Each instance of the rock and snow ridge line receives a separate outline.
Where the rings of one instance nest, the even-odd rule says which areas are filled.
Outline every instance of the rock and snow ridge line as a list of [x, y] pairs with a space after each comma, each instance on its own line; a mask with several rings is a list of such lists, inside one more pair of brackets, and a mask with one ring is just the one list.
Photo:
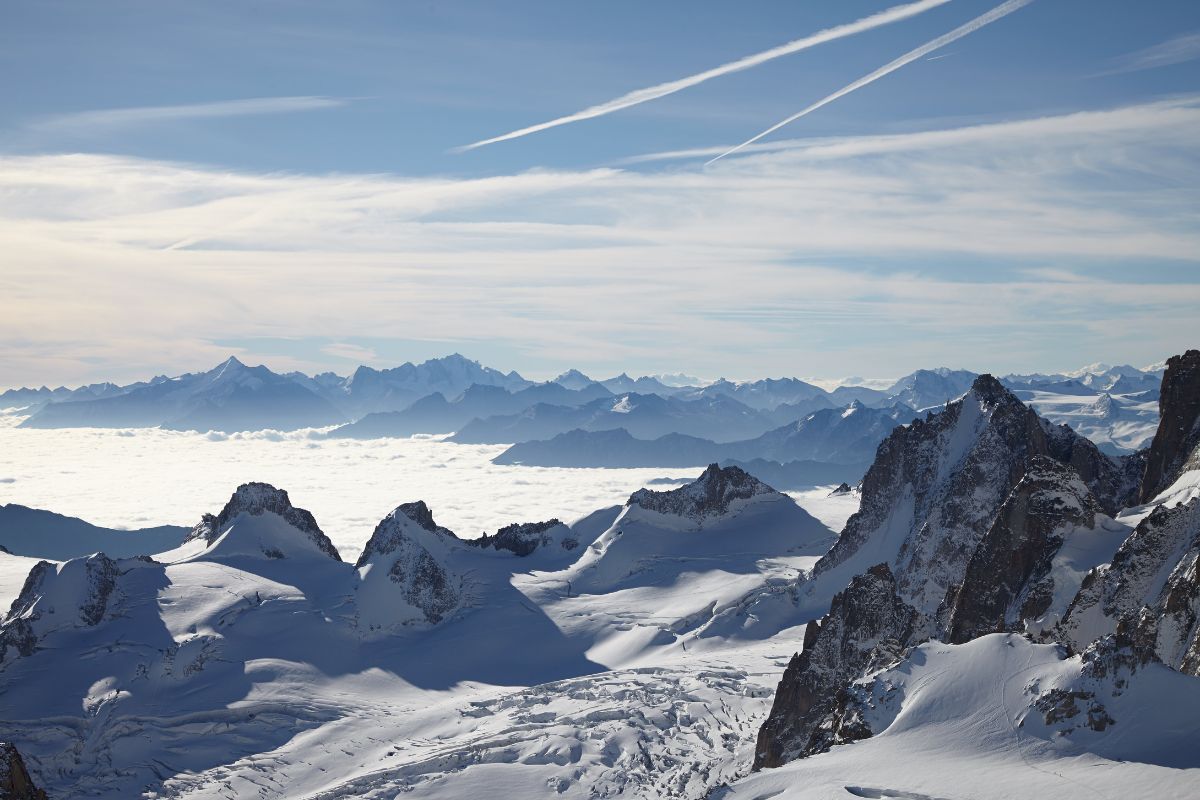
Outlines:
[[[252, 764], [271, 763], [273, 773], [307, 781], [309, 795], [375, 786], [371, 791], [460, 779], [479, 739], [445, 740], [448, 761], [421, 760], [423, 732], [394, 734], [414, 747], [406, 756], [381, 748], [370, 758], [335, 777], [296, 776], [296, 760], [277, 749], [331, 741], [361, 744], [362, 734], [338, 735], [361, 719], [370, 731], [403, 725], [421, 707], [431, 731], [460, 718], [487, 735], [488, 750], [498, 761], [519, 746], [523, 763], [567, 777], [577, 756], [596, 785], [669, 787], [683, 797], [702, 797], [715, 779], [730, 780], [748, 764], [749, 735], [766, 706], [759, 655], [752, 669], [716, 667], [719, 657], [651, 668], [638, 663], [653, 651], [669, 662], [687, 654], [690, 631], [720, 606], [736, 602], [750, 587], [809, 563], [827, 547], [829, 532], [790, 500], [740, 471], [711, 468], [691, 491], [648, 493], [567, 526], [554, 520], [511, 527], [471, 544], [438, 525], [424, 503], [404, 504], [382, 520], [355, 565], [324, 551], [318, 527], [280, 491], [261, 484], [245, 484], [176, 551], [152, 558], [112, 560], [102, 555], [38, 567], [3, 626], [0, 715], [48, 788], [71, 795], [129, 797], [151, 787], [162, 796], [216, 792], [229, 775], [254, 778]], [[544, 696], [497, 728], [511, 714], [487, 685], [543, 687], [504, 695]], [[197, 721], [217, 722], [229, 735], [198, 738]], [[638, 742], [656, 742], [652, 754], [616, 757]], [[581, 729], [571, 734], [537, 706], [547, 706]], [[460, 713], [458, 696], [479, 698], [480, 707]], [[366, 768], [367, 761], [408, 764], [397, 769]]]
[[[1200, 499], [1193, 498], [1170, 509], [1160, 506], [1132, 528], [1108, 517], [1137, 501], [1140, 481], [1128, 472], [1147, 461], [1134, 457], [1118, 465], [1076, 434], [1049, 426], [990, 376], [979, 377], [968, 394], [942, 412], [892, 434], [863, 483], [863, 503], [832, 550], [796, 588], [798, 604], [847, 572], [853, 576], [821, 619], [807, 627], [803, 649], [791, 660], [756, 748], [755, 768], [773, 767], [879, 733], [891, 723], [871, 719], [873, 712], [854, 699], [854, 687], [888, 664], [904, 666], [922, 641], [970, 642], [996, 631], [1014, 631], [1082, 653], [1090, 688], [1043, 693], [1034, 704], [1051, 724], [1077, 715], [1080, 698], [1089, 702], [1085, 727], [1101, 732], [1113, 722], [1097, 695], [1119, 696], [1134, 674], [1153, 663], [1186, 673], [1200, 676]], [[1164, 384], [1163, 420], [1174, 420], [1162, 448], [1177, 453], [1158, 460], [1176, 465], [1167, 481], [1187, 481], [1191, 462], [1185, 433], [1200, 427], [1200, 413], [1186, 388], [1196, 380], [1191, 364], [1200, 365], [1200, 352], [1191, 351], [1170, 362]]]

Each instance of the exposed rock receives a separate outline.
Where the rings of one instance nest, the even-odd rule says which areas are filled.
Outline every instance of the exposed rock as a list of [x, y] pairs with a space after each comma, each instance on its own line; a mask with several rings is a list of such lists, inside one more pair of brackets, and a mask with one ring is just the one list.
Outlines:
[[1200, 469], [1200, 350], [1189, 350], [1183, 354], [1168, 359], [1161, 386], [1159, 405], [1160, 423], [1147, 457], [1145, 473], [1141, 483], [1141, 502], [1148, 502], [1169, 485], [1186, 469]]
[[1093, 528], [1098, 507], [1095, 499], [1074, 469], [1045, 456], [1034, 456], [1027, 472], [1006, 500], [992, 525], [969, 560], [961, 586], [953, 593], [947, 637], [952, 643], [962, 643], [988, 633], [1021, 630], [1021, 620], [1041, 616], [1047, 609], [1053, 594], [1053, 583], [1048, 577], [1052, 562], [1063, 542], [1063, 533], [1070, 527]]
[[851, 725], [832, 726], [831, 718], [838, 706], [838, 692], [866, 671], [889, 663], [901, 655], [906, 648], [927, 638], [929, 629], [922, 614], [899, 598], [895, 579], [887, 564], [879, 564], [853, 579], [847, 589], [834, 597], [829, 613], [806, 628], [803, 650], [792, 658], [779, 685], [771, 711], [758, 736], [754, 769], [779, 766], [793, 759], [825, 751], [837, 741], [854, 736]]
[[[74, 625], [90, 627], [97, 625], [109, 614], [120, 573], [117, 563], [101, 552], [85, 559], [74, 559], [59, 566], [47, 561], [38, 562], [27, 577], [21, 592], [0, 624], [0, 665], [10, 654], [10, 648], [19, 656], [26, 657], [34, 652], [40, 639], [51, 630]], [[69, 604], [68, 608], [55, 608], [55, 604]]]
[[882, 445], [861, 486], [862, 500], [859, 511], [851, 517], [837, 543], [813, 568], [817, 578], [849, 562], [861, 569], [858, 553], [869, 553], [872, 560], [887, 558], [897, 577], [900, 597], [932, 615], [955, 586], [962, 584], [970, 558], [993, 524], [1001, 507], [1038, 455], [1073, 466], [1102, 509], [1118, 505], [1124, 482], [1122, 467], [1067, 427], [1049, 425], [990, 375], [980, 375], [964, 397], [947, 405], [945, 410], [895, 430]]
[[442, 559], [449, 547], [459, 543], [454, 533], [434, 523], [432, 514], [423, 501], [400, 505], [378, 524], [355, 566], [363, 576], [359, 585], [359, 623], [370, 629], [417, 623], [433, 625], [440, 622], [462, 603], [465, 581], [447, 568]]
[[1194, 674], [1200, 673], [1200, 582], [1197, 575], [1197, 560], [1200, 556], [1200, 497], [1170, 509], [1160, 505], [1143, 519], [1118, 550], [1111, 563], [1088, 574], [1059, 627], [1058, 635], [1077, 649], [1082, 649], [1094, 640], [1122, 628], [1136, 628], [1151, 645], [1157, 657], [1170, 666]]
[[187, 540], [202, 539], [208, 544], [212, 544], [239, 514], [260, 515], [267, 511], [277, 514], [293, 527], [306, 534], [318, 548], [332, 559], [340, 561], [341, 557], [336, 548], [319, 527], [314, 517], [309, 511], [292, 506], [287, 492], [265, 483], [253, 482], [240, 485], [222, 510], [218, 515], [205, 514], [189, 535]]
[[829, 497], [839, 496], [844, 496], [852, 493], [852, 488], [846, 483], [844, 482], [830, 492]]
[[399, 517], [409, 520], [423, 530], [451, 539], [457, 539], [456, 535], [448, 529], [435, 524], [431, 511], [423, 500], [400, 505], [377, 525], [355, 565], [361, 567], [368, 563], [374, 555], [391, 553], [397, 549], [405, 538], [404, 525], [395, 523], [400, 522]]
[[626, 505], [637, 505], [647, 510], [699, 520], [722, 515], [728, 511], [733, 502], [764, 495], [779, 494], [774, 489], [738, 467], [721, 467], [716, 463], [710, 465], [696, 481], [673, 490], [659, 492], [647, 489], [638, 490], [631, 495]]
[[35, 785], [17, 748], [9, 742], [0, 742], [0, 800], [48, 800], [46, 793]]
[[[496, 534], [490, 536], [486, 535], [475, 540], [468, 540], [466, 544], [482, 548], [492, 548], [498, 550], [506, 550], [522, 557], [530, 555], [537, 549], [551, 547], [557, 543], [561, 550], [571, 551], [578, 547], [579, 543], [562, 522], [555, 518], [544, 522], [526, 523], [514, 523], [499, 529]], [[557, 528], [562, 528], [559, 538], [549, 534]]]

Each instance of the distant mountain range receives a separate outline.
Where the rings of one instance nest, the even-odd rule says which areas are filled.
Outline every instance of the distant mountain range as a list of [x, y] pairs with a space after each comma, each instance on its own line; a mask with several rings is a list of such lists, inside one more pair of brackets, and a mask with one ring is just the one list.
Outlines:
[[593, 431], [576, 429], [559, 434], [548, 440], [536, 440], [515, 444], [495, 459], [495, 463], [565, 467], [682, 467], [715, 462], [743, 463], [756, 460], [778, 464], [804, 461], [811, 475], [820, 475], [823, 467], [841, 467], [824, 471], [840, 478], [814, 481], [818, 483], [858, 479], [874, 457], [878, 446], [896, 426], [911, 422], [918, 415], [910, 408], [899, 403], [887, 408], [870, 408], [856, 401], [843, 409], [823, 409], [795, 422], [773, 429], [753, 438], [724, 443], [675, 433], [667, 434], [651, 440], [636, 438], [625, 428]]
[[[596, 436], [587, 448], [590, 457], [613, 466], [630, 466], [659, 458], [668, 467], [682, 458], [687, 436], [723, 445], [750, 440], [823, 411], [843, 412], [851, 408], [934, 410], [965, 393], [977, 374], [944, 368], [917, 371], [882, 389], [847, 384], [828, 390], [794, 377], [737, 382], [721, 379], [706, 385], [682, 375], [632, 377], [625, 374], [597, 381], [577, 370], [567, 370], [552, 381], [537, 383], [455, 355], [382, 370], [361, 366], [346, 378], [335, 374], [276, 373], [263, 366], [248, 366], [233, 357], [209, 371], [153, 379], [124, 386], [103, 383], [74, 388], [13, 389], [0, 394], [0, 408], [20, 409], [29, 428], [102, 427], [160, 427], [179, 430], [234, 432], [267, 429], [333, 428], [329, 436], [351, 438], [404, 437], [420, 434], [454, 434], [451, 441], [480, 444], [543, 442], [576, 430], [594, 433], [624, 429], [637, 443], [605, 444]], [[1007, 375], [999, 380], [1050, 421], [1068, 424], [1110, 453], [1123, 454], [1147, 446], [1158, 422], [1157, 401], [1161, 370], [1099, 364], [1071, 373]], [[870, 461], [858, 451], [796, 456], [800, 460], [847, 464]], [[761, 445], [738, 457], [766, 458]], [[645, 443], [674, 434], [680, 436], [651, 446]], [[540, 458], [555, 459], [544, 447]]]

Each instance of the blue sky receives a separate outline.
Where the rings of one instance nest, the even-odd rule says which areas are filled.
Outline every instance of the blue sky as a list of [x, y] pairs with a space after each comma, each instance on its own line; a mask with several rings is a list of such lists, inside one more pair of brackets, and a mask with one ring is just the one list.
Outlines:
[[1070, 368], [1094, 360], [1152, 362], [1197, 342], [1200, 77], [1200, 4], [1038, 0], [795, 121], [737, 156], [706, 166], [705, 161], [917, 47], [998, 6], [997, 2], [926, 2], [922, 11], [628, 108], [460, 153], [454, 148], [558, 117], [909, 3], [791, 1], [744, 4], [681, 2], [7, 3], [0, 12], [0, 243], [6, 251], [0, 282], [8, 298], [0, 332], [0, 385], [130, 378], [203, 367], [230, 350], [277, 368], [348, 370], [359, 360], [380, 365], [454, 351], [543, 377], [572, 365], [595, 373], [681, 371], [707, 376], [893, 374], [938, 363], [997, 371]]

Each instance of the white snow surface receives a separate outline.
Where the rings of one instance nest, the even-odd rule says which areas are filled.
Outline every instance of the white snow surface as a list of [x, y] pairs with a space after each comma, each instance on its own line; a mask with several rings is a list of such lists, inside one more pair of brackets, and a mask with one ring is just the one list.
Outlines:
[[1080, 682], [1080, 657], [1066, 658], [1056, 646], [1033, 644], [1016, 635], [992, 634], [963, 645], [924, 644], [897, 665], [860, 682], [874, 704], [870, 721], [876, 736], [777, 768], [762, 771], [713, 794], [714, 800], [799, 800], [860, 797], [911, 800], [1007, 800], [1020, 797], [1116, 800], [1194, 796], [1200, 781], [1200, 754], [1194, 746], [1200, 731], [1200, 681], [1153, 664], [1136, 673], [1119, 697], [1102, 691], [1096, 693], [1115, 722], [1101, 733], [1079, 725], [1078, 717], [1050, 726], [1032, 703], [1054, 687], [1070, 690], [1095, 688]]

